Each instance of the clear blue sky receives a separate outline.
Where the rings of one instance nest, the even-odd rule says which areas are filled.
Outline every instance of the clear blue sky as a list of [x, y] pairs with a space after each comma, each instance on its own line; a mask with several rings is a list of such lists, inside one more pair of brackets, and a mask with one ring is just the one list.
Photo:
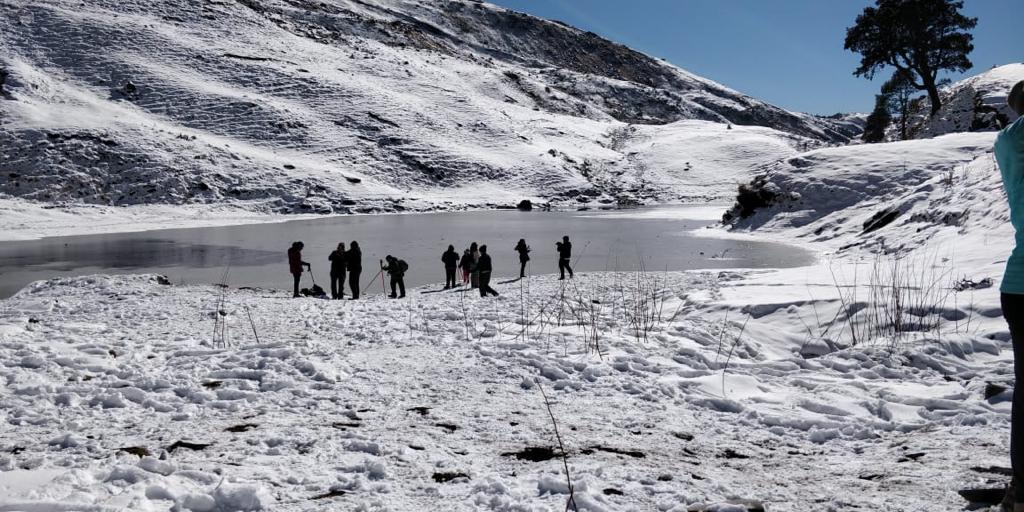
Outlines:
[[[488, 0], [498, 5], [546, 18], [559, 20], [668, 61], [682, 68], [758, 98], [791, 110], [822, 114], [871, 110], [875, 93], [890, 71], [883, 72], [873, 82], [851, 75], [859, 62], [859, 56], [842, 48], [845, 32], [865, 6], [874, 5], [871, 0]], [[1024, 0], [966, 0], [963, 13], [980, 19], [974, 33], [975, 51], [969, 56], [976, 67], [968, 75], [1002, 64], [1024, 61]], [[946, 75], [955, 80], [960, 75]]]

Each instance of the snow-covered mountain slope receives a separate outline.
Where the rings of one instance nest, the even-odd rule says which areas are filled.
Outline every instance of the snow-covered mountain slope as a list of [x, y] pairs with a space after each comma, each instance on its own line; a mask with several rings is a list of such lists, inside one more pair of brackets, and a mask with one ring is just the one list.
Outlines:
[[[948, 134], [928, 139], [815, 150], [770, 166], [762, 175], [742, 188], [741, 199], [726, 215], [734, 234], [749, 233], [819, 248], [824, 257], [816, 270], [782, 271], [741, 284], [732, 300], [743, 301], [742, 292], [757, 294], [758, 287], [769, 286], [780, 303], [799, 302], [806, 317], [819, 316], [820, 303], [810, 312], [806, 306], [823, 297], [850, 305], [851, 311], [834, 313], [840, 318], [853, 317], [852, 323], [862, 325], [877, 323], [871, 311], [891, 314], [894, 304], [912, 310], [915, 317], [932, 318], [953, 332], [963, 332], [965, 319], [979, 318], [997, 321], [985, 336], [1008, 337], [1001, 320], [998, 290], [1006, 261], [1014, 246], [1014, 233], [999, 170], [992, 153], [994, 132]], [[802, 288], [805, 282], [830, 283], [836, 288], [827, 294], [816, 292], [816, 299]], [[930, 341], [935, 337], [912, 326], [909, 330]], [[884, 290], [902, 290], [912, 298], [892, 296]], [[875, 333], [871, 337], [885, 338], [891, 334]], [[831, 336], [846, 337], [849, 333], [833, 332]]]
[[910, 118], [911, 134], [913, 138], [927, 138], [949, 133], [973, 131], [990, 131], [997, 130], [1016, 119], [1016, 115], [1006, 104], [1007, 93], [1014, 84], [1024, 79], [1024, 63], [1014, 63], [996, 67], [982, 73], [956, 82], [940, 90], [944, 103], [935, 116], [930, 116], [930, 108], [926, 97], [916, 101]]
[[664, 126], [662, 149], [720, 133], [723, 122], [733, 126], [718, 143], [737, 148], [753, 137], [755, 146], [771, 148], [763, 157], [749, 152], [736, 161], [716, 157], [715, 183], [746, 179], [751, 163], [762, 164], [785, 154], [788, 146], [845, 141], [851, 127], [836, 121], [784, 111], [587, 32], [478, 2], [244, 0], [164, 1], [27, 2], [0, 0], [0, 66], [6, 73], [0, 109], [0, 194], [53, 203], [76, 202], [106, 205], [228, 203], [266, 212], [359, 212], [513, 204], [524, 198], [557, 202], [648, 202], [719, 196], [727, 192], [695, 173], [675, 172], [690, 156], [623, 148], [615, 139], [622, 130], [650, 133]]
[[[894, 208], [901, 214], [909, 212], [914, 201], [932, 198], [923, 192], [930, 192], [968, 172], [968, 166], [981, 158], [991, 164], [976, 171], [998, 185], [999, 172], [992, 164], [991, 149], [995, 134], [989, 132], [951, 134], [929, 139], [865, 145], [854, 145], [810, 151], [766, 166], [761, 175], [745, 188], [748, 192], [727, 215], [727, 220], [737, 220], [737, 226], [775, 231], [794, 228], [820, 242], [841, 238], [845, 241], [865, 230], [865, 225], [878, 210]], [[977, 199], [990, 205], [1002, 192], [986, 181], [985, 191], [994, 197]], [[981, 205], [960, 204], [963, 209]]]

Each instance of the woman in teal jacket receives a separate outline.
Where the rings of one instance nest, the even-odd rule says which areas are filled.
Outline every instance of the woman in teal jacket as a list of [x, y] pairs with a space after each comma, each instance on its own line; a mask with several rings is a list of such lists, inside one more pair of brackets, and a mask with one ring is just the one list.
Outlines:
[[[994, 150], [1009, 202], [1011, 222], [1015, 230], [1015, 247], [1008, 260], [1000, 289], [1003, 315], [1009, 326], [1014, 352], [1015, 383], [1024, 383], [1024, 117], [1020, 117], [1024, 112], [1024, 80], [1012, 87], [1008, 99], [1008, 104], [1019, 117], [1016, 121], [1002, 130], [997, 137]], [[1011, 418], [1010, 454], [1014, 477], [1013, 511], [1024, 512], [1024, 384], [1021, 393], [1014, 391]]]

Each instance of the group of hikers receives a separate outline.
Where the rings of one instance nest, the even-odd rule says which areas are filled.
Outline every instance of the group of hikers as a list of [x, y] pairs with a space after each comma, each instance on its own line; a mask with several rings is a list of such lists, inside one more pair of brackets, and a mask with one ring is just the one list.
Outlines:
[[[479, 290], [482, 297], [500, 294], [490, 286], [494, 266], [486, 246], [473, 242], [460, 256], [451, 244], [441, 257], [446, 277], [444, 291], [458, 287], [457, 272], [461, 269], [462, 283]], [[360, 297], [360, 277], [362, 270], [362, 254], [357, 241], [352, 241], [346, 251], [345, 243], [339, 243], [329, 256], [330, 268], [330, 298], [339, 300], [345, 297], [344, 286], [347, 278], [351, 294], [350, 301]], [[388, 254], [380, 263], [380, 273], [386, 272], [390, 278], [390, 298], [402, 298], [406, 296], [404, 277], [409, 268], [407, 262]], [[311, 273], [312, 265], [302, 259], [303, 242], [297, 241], [287, 250], [290, 273], [293, 277], [293, 297], [301, 297], [300, 284], [303, 267]], [[568, 236], [563, 236], [561, 241], [556, 242], [560, 280], [565, 279], [566, 272], [573, 278], [573, 271], [571, 267], [572, 245]], [[518, 255], [520, 265], [519, 278], [525, 278], [531, 250], [524, 239], [520, 239], [514, 248]]]

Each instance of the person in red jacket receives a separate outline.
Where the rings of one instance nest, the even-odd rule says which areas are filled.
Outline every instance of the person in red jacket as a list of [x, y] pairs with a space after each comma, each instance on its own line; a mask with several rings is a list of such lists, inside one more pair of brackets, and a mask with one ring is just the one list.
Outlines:
[[299, 286], [301, 275], [303, 271], [303, 266], [311, 270], [311, 265], [301, 259], [301, 251], [305, 245], [300, 241], [293, 243], [291, 247], [287, 252], [290, 271], [294, 278], [293, 291], [293, 297], [300, 297], [299, 290]]

